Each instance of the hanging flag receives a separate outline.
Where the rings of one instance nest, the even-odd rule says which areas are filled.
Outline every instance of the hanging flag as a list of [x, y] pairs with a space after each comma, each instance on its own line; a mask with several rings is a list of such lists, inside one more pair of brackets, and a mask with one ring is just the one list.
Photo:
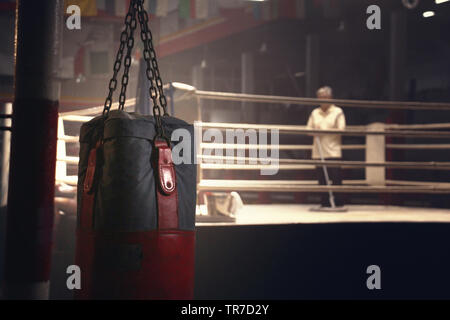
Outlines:
[[76, 77], [80, 75], [84, 75], [85, 71], [85, 52], [86, 51], [84, 46], [81, 46], [76, 53], [74, 59], [74, 76]]
[[274, 0], [270, 2], [271, 6], [271, 10], [270, 17], [272, 19], [277, 19], [279, 16], [279, 0]]
[[190, 18], [192, 19], [196, 19], [196, 7], [195, 9], [196, 1], [194, 0], [190, 0]]
[[195, 0], [195, 6], [196, 18], [199, 19], [204, 19], [208, 17], [209, 6], [208, 3], [209, 0]]
[[253, 9], [252, 7], [253, 16], [255, 20], [261, 20], [262, 18], [262, 8], [258, 2], [254, 2], [256, 3], [253, 3]]
[[169, 0], [168, 8], [168, 12], [176, 11], [179, 6], [179, 0]]
[[215, 0], [210, 0], [209, 2], [208, 0], [209, 8], [209, 15], [210, 17], [214, 17], [218, 15], [219, 13], [219, 9], [218, 2]]
[[296, 18], [296, 0], [280, 0], [279, 3], [279, 14], [281, 17], [290, 18]]
[[306, 13], [305, 0], [296, 0], [296, 6], [295, 10], [296, 14], [296, 18], [301, 19], [301, 20], [306, 18]]
[[179, 21], [179, 17], [178, 12], [174, 11], [169, 13], [166, 17], [159, 19], [160, 23], [160, 28], [159, 32], [161, 36], [162, 36], [174, 33], [178, 31], [179, 29], [179, 24], [178, 26]]
[[[278, 14], [276, 11], [276, 7], [272, 11], [273, 18], [284, 17], [282, 18], [305, 19], [305, 0], [278, 0], [278, 6], [275, 2], [274, 5], [278, 7]], [[309, 0], [307, 1], [313, 1]]]
[[219, 6], [222, 8], [230, 8], [228, 9], [235, 8], [241, 8], [243, 5], [244, 1], [240, 0], [216, 0], [214, 1], [218, 1]]
[[108, 15], [110, 15], [114, 16], [115, 14], [115, 1], [107, 0], [105, 0], [105, 10]]
[[169, 0], [159, 0], [157, 1], [156, 10], [156, 16], [167, 16], [169, 7]]
[[159, 2], [156, 0], [148, 0], [146, 1], [148, 14], [156, 15], [157, 2]]
[[339, 10], [338, 1], [336, 0], [323, 0], [323, 7], [324, 17], [327, 18], [336, 18], [339, 14]]
[[322, 1], [320, 0], [307, 0], [309, 1], [305, 1], [305, 17], [308, 19], [314, 19], [318, 18], [323, 17], [322, 5]]
[[128, 5], [127, 7], [128, 1], [124, 0], [115, 0], [114, 3], [114, 15], [120, 17], [122, 17], [126, 15], [128, 7]]
[[267, 1], [263, 1], [265, 2], [260, 3], [261, 7], [261, 16], [264, 21], [267, 21], [271, 19], [271, 3]]
[[252, 10], [254, 19], [257, 20], [262, 20], [267, 21], [272, 19], [273, 17], [273, 7], [272, 9], [273, 4], [269, 1], [255, 1], [252, 5]]
[[76, 5], [80, 8], [81, 14], [81, 16], [96, 16], [97, 14], [97, 10], [96, 1], [88, 0], [65, 0], [64, 5], [65, 11], [63, 12], [66, 12], [67, 7], [71, 5]]
[[96, 0], [97, 10], [106, 11], [106, 0]]
[[190, 17], [190, 1], [192, 0], [180, 0], [179, 5], [179, 17], [185, 19], [191, 18]]

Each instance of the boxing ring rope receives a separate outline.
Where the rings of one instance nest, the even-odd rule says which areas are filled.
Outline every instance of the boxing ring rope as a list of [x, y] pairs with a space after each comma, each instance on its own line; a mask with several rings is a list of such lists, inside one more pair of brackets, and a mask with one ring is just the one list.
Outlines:
[[[387, 179], [380, 185], [369, 184], [367, 180], [344, 180], [342, 186], [318, 185], [317, 181], [303, 180], [243, 180], [203, 179], [203, 170], [257, 170], [274, 168], [269, 164], [246, 164], [245, 162], [270, 160], [258, 158], [229, 156], [203, 155], [203, 150], [219, 149], [246, 150], [275, 149], [289, 151], [311, 150], [313, 145], [285, 144], [260, 146], [255, 144], [233, 144], [206, 142], [201, 141], [197, 153], [199, 161], [198, 170], [198, 187], [199, 191], [306, 192], [329, 192], [382, 193], [435, 193], [446, 194], [450, 193], [450, 183], [444, 182], [392, 180]], [[437, 131], [441, 129], [450, 129], [450, 123], [406, 124], [381, 124], [375, 129], [370, 125], [347, 126], [346, 130], [311, 130], [302, 125], [281, 125], [205, 122], [200, 119], [193, 124], [202, 132], [206, 129], [216, 129], [222, 131], [229, 129], [253, 129], [278, 130], [281, 135], [293, 135], [338, 134], [344, 136], [379, 137], [383, 139], [387, 136], [395, 137], [450, 139], [450, 131]], [[438, 103], [375, 101], [334, 99], [326, 100], [309, 98], [287, 97], [207, 91], [198, 90], [188, 85], [173, 82], [171, 86], [183, 94], [174, 101], [180, 101], [194, 98], [198, 101], [202, 99], [230, 101], [304, 105], [317, 105], [321, 103], [331, 103], [345, 107], [352, 107], [382, 109], [426, 110], [450, 110], [450, 104]], [[325, 162], [318, 160], [280, 158], [276, 166], [280, 170], [308, 170], [323, 166], [339, 166], [356, 169], [379, 168], [435, 170], [450, 170], [450, 162], [427, 161], [341, 161], [329, 160]], [[60, 114], [60, 121], [65, 121], [82, 123], [91, 120], [93, 114], [101, 114], [103, 106], [77, 111], [73, 111]], [[383, 143], [384, 149], [421, 150], [444, 150], [450, 148], [450, 144], [405, 144]], [[78, 157], [63, 156], [58, 156], [58, 161], [72, 165], [78, 165]], [[57, 137], [62, 143], [77, 143], [78, 137], [61, 134]], [[365, 144], [343, 145], [342, 150], [365, 150], [369, 147]], [[76, 184], [77, 176], [60, 176], [58, 180], [70, 184]], [[131, 108], [137, 99], [129, 99], [124, 106]], [[210, 163], [238, 161], [245, 163]], [[200, 111], [201, 106], [196, 104]]]
[[[201, 147], [204, 149], [214, 149], [218, 148], [229, 149], [258, 149], [265, 148], [270, 150], [276, 147], [280, 150], [312, 150], [312, 145], [290, 145], [286, 144], [275, 146], [268, 146], [262, 147], [258, 145], [250, 145], [234, 144], [234, 145], [215, 143], [201, 143]], [[386, 144], [386, 149], [450, 149], [450, 144], [390, 144]], [[364, 150], [367, 146], [360, 144], [358, 145], [342, 145], [342, 150]]]
[[189, 98], [189, 96], [194, 96], [200, 99], [204, 99], [230, 101], [268, 103], [303, 105], [318, 105], [322, 103], [331, 103], [345, 107], [369, 108], [376, 109], [394, 109], [417, 110], [450, 110], [450, 103], [418, 102], [380, 101], [358, 100], [336, 99], [327, 99], [288, 97], [280, 96], [262, 95], [226, 92], [207, 91], [199, 90], [192, 86], [183, 83], [173, 82], [172, 87], [186, 93], [180, 100]]
[[409, 137], [450, 138], [450, 131], [424, 131], [402, 130], [390, 130], [378, 131], [356, 130], [348, 126], [351, 129], [343, 130], [319, 130], [307, 129], [306, 126], [286, 125], [269, 125], [247, 124], [223, 123], [213, 123], [197, 122], [197, 125], [204, 128], [227, 129], [255, 129], [278, 130], [286, 134], [304, 134], [308, 135], [319, 134], [336, 134], [350, 136], [378, 135], [382, 135], [396, 137]]
[[416, 186], [407, 185], [401, 186], [377, 186], [373, 185], [369, 186], [352, 186], [344, 185], [340, 186], [330, 185], [306, 185], [302, 184], [278, 185], [266, 185], [259, 180], [255, 180], [255, 184], [235, 184], [233, 180], [228, 180], [228, 185], [220, 180], [220, 182], [212, 180], [202, 184], [202, 189], [212, 191], [228, 191], [232, 190], [237, 191], [245, 191], [260, 192], [264, 191], [277, 192], [327, 192], [330, 190], [334, 192], [351, 193], [425, 193], [429, 194], [433, 193], [444, 194], [450, 194], [450, 188], [438, 185]]
[[[287, 144], [272, 146], [274, 145], [264, 145], [266, 146], [247, 144], [236, 144], [230, 145], [232, 144], [214, 143], [203, 143], [202, 141], [201, 146], [202, 149], [215, 149], [219, 148], [224, 149], [243, 149], [247, 150], [256, 149], [266, 149], [271, 150], [269, 149], [290, 150], [312, 150], [312, 145], [291, 145]], [[342, 148], [344, 150], [360, 150], [365, 149], [365, 145], [343, 145]]]
[[[295, 159], [278, 159], [277, 162], [282, 163], [315, 166], [327, 166], [334, 167], [332, 166], [355, 167], [381, 167], [403, 169], [412, 169], [410, 168], [425, 169], [450, 170], [450, 162], [411, 162], [389, 161], [383, 163], [360, 161], [345, 161], [327, 160], [325, 165], [321, 160]], [[198, 158], [210, 160], [239, 161], [244, 161], [246, 160], [255, 162], [263, 160], [268, 162], [274, 159], [266, 158], [236, 157], [218, 156], [210, 156], [198, 155]], [[261, 168], [270, 167], [270, 165], [260, 165]], [[202, 162], [201, 166], [208, 165], [203, 163]]]

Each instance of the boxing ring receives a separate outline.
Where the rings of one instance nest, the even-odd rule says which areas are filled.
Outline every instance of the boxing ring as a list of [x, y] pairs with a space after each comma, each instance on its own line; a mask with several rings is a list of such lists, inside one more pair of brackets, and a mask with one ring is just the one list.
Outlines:
[[[450, 123], [394, 124], [377, 123], [349, 126], [344, 130], [309, 130], [304, 125], [262, 124], [207, 122], [201, 120], [202, 108], [207, 108], [206, 103], [199, 102], [205, 100], [249, 102], [262, 104], [306, 106], [317, 105], [323, 102], [333, 103], [345, 108], [412, 110], [450, 110], [450, 104], [436, 103], [348, 100], [337, 99], [325, 100], [307, 98], [285, 97], [205, 91], [200, 90], [185, 84], [173, 83], [165, 86], [171, 89], [171, 109], [177, 104], [193, 98], [196, 102], [198, 120], [194, 123], [197, 135], [201, 134], [201, 139], [197, 139], [198, 179], [197, 188], [199, 195], [198, 218], [207, 215], [202, 195], [212, 192], [295, 193], [320, 193], [332, 191], [340, 193], [435, 194], [446, 198], [450, 192], [450, 182], [399, 180], [386, 178], [386, 171], [390, 169], [401, 170], [430, 170], [446, 172], [450, 170], [450, 162], [442, 161], [385, 161], [388, 150], [414, 150], [421, 153], [430, 150], [444, 151], [450, 149]], [[230, 171], [239, 172], [254, 171], [271, 168], [270, 164], [260, 164], [248, 154], [252, 151], [264, 150], [269, 152], [276, 148], [281, 152], [292, 151], [308, 151], [312, 149], [312, 144], [290, 144], [264, 145], [245, 143], [217, 143], [203, 140], [204, 132], [211, 129], [223, 132], [227, 130], [256, 130], [277, 131], [280, 137], [287, 136], [293, 137], [326, 133], [357, 137], [365, 137], [365, 143], [343, 145], [343, 150], [358, 150], [364, 153], [365, 161], [344, 160], [340, 161], [327, 161], [280, 157], [277, 161], [278, 171], [298, 172], [311, 170], [318, 166], [340, 166], [344, 169], [364, 169], [364, 179], [343, 180], [343, 186], [325, 185], [318, 185], [316, 180], [282, 179], [260, 177], [256, 179], [211, 179], [205, 177], [205, 173], [213, 171], [219, 172]], [[348, 205], [349, 212], [338, 217], [320, 214], [320, 222], [357, 221], [383, 221], [383, 215], [386, 221], [431, 221], [449, 222], [450, 210], [427, 208], [411, 208], [405, 211], [402, 207], [394, 207], [379, 205]], [[57, 182], [75, 186], [78, 178], [74, 175], [67, 175], [67, 166], [76, 166], [79, 159], [75, 156], [67, 156], [65, 150], [67, 144], [77, 144], [78, 137], [66, 135], [64, 131], [65, 123], [70, 122], [80, 124], [91, 119], [93, 115], [101, 112], [101, 106], [80, 111], [61, 113], [59, 123], [57, 171]], [[317, 220], [316, 215], [308, 214], [308, 206], [300, 203], [287, 206], [272, 204], [264, 204], [273, 210], [283, 212], [285, 216], [281, 221], [286, 222], [290, 219], [291, 223], [298, 223]], [[272, 221], [267, 215], [251, 213], [264, 211], [263, 206], [256, 204], [245, 204], [240, 215], [236, 215], [236, 223], [276, 223], [278, 217], [274, 215]], [[386, 140], [393, 137], [437, 140], [439, 143], [393, 143]], [[211, 150], [231, 150], [242, 155], [224, 156], [211, 155]], [[125, 106], [129, 110], [135, 105], [135, 99], [128, 99]]]

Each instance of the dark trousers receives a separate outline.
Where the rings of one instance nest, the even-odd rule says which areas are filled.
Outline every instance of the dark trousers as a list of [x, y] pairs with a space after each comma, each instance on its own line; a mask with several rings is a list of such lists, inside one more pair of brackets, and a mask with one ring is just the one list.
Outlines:
[[[342, 185], [341, 167], [336, 167], [326, 166], [327, 170], [329, 179], [332, 185]], [[322, 166], [316, 168], [316, 175], [320, 186], [321, 185], [326, 185], [326, 181], [324, 171]], [[321, 194], [321, 205], [325, 207], [330, 207], [331, 205], [329, 198], [329, 192], [325, 192]], [[335, 204], [337, 206], [344, 206], [340, 193], [333, 192]], [[325, 160], [341, 160], [341, 158], [325, 158]]]

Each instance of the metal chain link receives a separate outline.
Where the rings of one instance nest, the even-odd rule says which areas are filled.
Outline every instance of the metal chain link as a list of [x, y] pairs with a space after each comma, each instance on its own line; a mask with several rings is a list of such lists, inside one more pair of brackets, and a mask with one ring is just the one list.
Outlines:
[[130, 8], [132, 5], [131, 12], [127, 13], [126, 19], [126, 23], [129, 24], [129, 33], [127, 41], [127, 51], [126, 55], [124, 59], [124, 70], [121, 83], [121, 91], [119, 97], [119, 105], [118, 109], [123, 111], [126, 98], [126, 91], [129, 79], [129, 71], [131, 64], [132, 60], [131, 55], [134, 44], [134, 31], [136, 28], [137, 23], [136, 20], [136, 6], [133, 0], [130, 3]]
[[132, 26], [131, 25], [134, 10], [134, 1], [131, 1], [128, 12], [125, 18], [125, 28], [122, 32], [120, 38], [120, 43], [118, 51], [116, 57], [113, 69], [113, 75], [110, 81], [108, 86], [109, 90], [108, 95], [105, 101], [103, 112], [104, 116], [108, 114], [111, 108], [112, 104], [113, 94], [117, 86], [117, 76], [120, 70], [122, 62], [124, 49], [127, 44]]
[[168, 115], [167, 110], [167, 102], [163, 90], [162, 82], [156, 58], [156, 53], [153, 46], [152, 39], [153, 39], [152, 34], [148, 26], [148, 15], [146, 11], [143, 7], [143, 0], [136, 0], [138, 17], [141, 29], [141, 39], [144, 45], [143, 56], [146, 63], [146, 75], [150, 83], [149, 94], [153, 102], [153, 115], [154, 115], [158, 132], [157, 135], [165, 138], [165, 136], [161, 121], [161, 110], [158, 104], [158, 97], [165, 116]]
[[125, 18], [125, 30], [121, 31], [120, 44], [114, 65], [114, 72], [109, 84], [109, 92], [104, 105], [103, 115], [108, 114], [112, 104], [112, 97], [117, 85], [117, 75], [120, 70], [125, 46], [127, 46], [127, 51], [124, 60], [124, 72], [122, 77], [121, 88], [119, 99], [119, 110], [123, 110], [126, 99], [126, 90], [129, 79], [129, 71], [131, 64], [131, 55], [134, 44], [133, 34], [137, 24], [136, 19], [136, 12], [137, 14], [141, 31], [141, 39], [144, 45], [143, 56], [146, 63], [146, 75], [150, 83], [149, 94], [153, 104], [153, 113], [156, 123], [157, 135], [166, 139], [161, 120], [161, 111], [160, 104], [162, 108], [164, 116], [168, 115], [167, 110], [167, 101], [163, 91], [163, 83], [160, 74], [155, 51], [152, 41], [153, 37], [148, 25], [148, 15], [143, 6], [143, 0], [131, 0], [128, 12]]

